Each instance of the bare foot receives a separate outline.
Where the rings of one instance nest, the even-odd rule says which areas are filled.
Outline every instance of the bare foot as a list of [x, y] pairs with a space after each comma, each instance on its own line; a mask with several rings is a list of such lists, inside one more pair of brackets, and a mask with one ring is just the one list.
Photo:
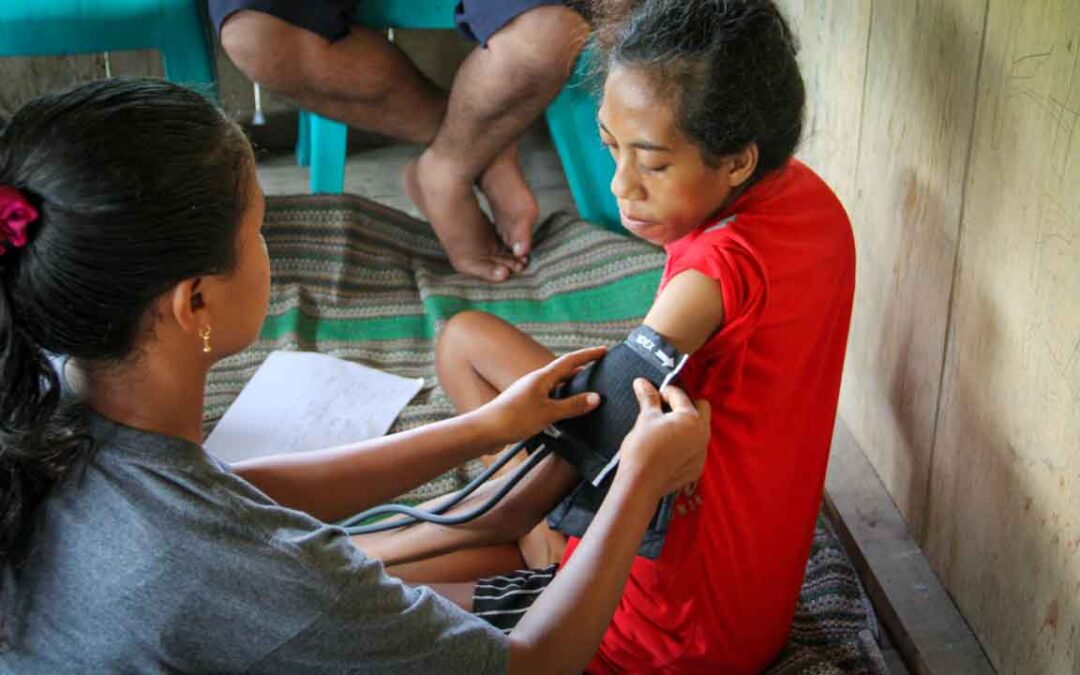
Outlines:
[[444, 248], [454, 269], [460, 272], [494, 282], [504, 281], [513, 273], [520, 273], [524, 268], [524, 262], [506, 251], [497, 237], [493, 227], [481, 210], [471, 183], [458, 181], [449, 171], [442, 170], [426, 151], [405, 168], [403, 177], [405, 190], [410, 198], [427, 217]]
[[518, 163], [517, 143], [513, 143], [496, 157], [481, 176], [480, 185], [491, 207], [496, 230], [507, 247], [518, 257], [524, 257], [531, 251], [532, 229], [539, 215], [539, 207], [536, 199], [526, 181]]

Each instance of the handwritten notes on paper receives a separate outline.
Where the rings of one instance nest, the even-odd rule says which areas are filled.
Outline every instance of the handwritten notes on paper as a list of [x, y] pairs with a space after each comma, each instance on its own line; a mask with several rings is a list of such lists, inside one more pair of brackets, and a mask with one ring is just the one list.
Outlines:
[[423, 386], [423, 379], [408, 379], [318, 353], [276, 351], [271, 353], [205, 441], [205, 449], [222, 461], [232, 463], [251, 458], [326, 448], [376, 437], [385, 434], [401, 411]]

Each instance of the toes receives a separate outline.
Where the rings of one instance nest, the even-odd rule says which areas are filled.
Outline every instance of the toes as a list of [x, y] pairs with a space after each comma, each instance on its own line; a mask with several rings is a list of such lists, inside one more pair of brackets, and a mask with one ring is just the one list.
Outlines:
[[[439, 167], [423, 155], [406, 167], [403, 178], [406, 190], [425, 214], [445, 250], [454, 269], [461, 273], [493, 282], [505, 282], [511, 275], [522, 273], [527, 263], [523, 256], [504, 251], [501, 243], [502, 231], [496, 237], [496, 229], [480, 209], [472, 184], [468, 182], [460, 183], [453, 180], [444, 172], [440, 173]], [[528, 251], [528, 241], [519, 242], [518, 251]], [[530, 222], [526, 227], [527, 233], [531, 226]]]
[[450, 262], [454, 269], [460, 273], [493, 282], [502, 282], [508, 280], [513, 275], [522, 273], [525, 268], [525, 263], [519, 259], [506, 255], [493, 255], [474, 258], [457, 258], [451, 257]]
[[511, 266], [501, 260], [486, 258], [456, 259], [451, 257], [451, 265], [456, 271], [464, 275], [471, 276], [487, 281], [497, 283], [506, 281], [514, 271]]
[[539, 206], [517, 162], [515, 146], [510, 146], [504, 153], [497, 157], [485, 171], [480, 180], [480, 186], [491, 208], [498, 234], [507, 247], [518, 257], [522, 257], [530, 253], [532, 228], [539, 215]]
[[[508, 213], [504, 210], [493, 208], [495, 227], [499, 237], [514, 256], [521, 258], [529, 254], [531, 250], [532, 227], [537, 218], [538, 210], [532, 210], [526, 205], [512, 213]], [[523, 193], [531, 197], [532, 193]]]
[[519, 258], [511, 256], [504, 256], [500, 255], [495, 259], [498, 264], [506, 268], [515, 274], [519, 274], [523, 272], [527, 263]]

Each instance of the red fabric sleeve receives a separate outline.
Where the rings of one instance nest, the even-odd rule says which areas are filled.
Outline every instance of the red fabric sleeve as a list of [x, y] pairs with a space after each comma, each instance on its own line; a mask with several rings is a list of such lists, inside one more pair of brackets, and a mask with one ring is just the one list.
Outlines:
[[736, 351], [744, 345], [760, 320], [767, 302], [767, 274], [760, 258], [738, 234], [726, 229], [713, 233], [706, 233], [685, 250], [669, 261], [666, 279], [670, 280], [683, 271], [692, 269], [716, 281], [720, 288], [724, 309], [724, 323], [720, 330], [713, 334], [699, 351], [711, 354]]

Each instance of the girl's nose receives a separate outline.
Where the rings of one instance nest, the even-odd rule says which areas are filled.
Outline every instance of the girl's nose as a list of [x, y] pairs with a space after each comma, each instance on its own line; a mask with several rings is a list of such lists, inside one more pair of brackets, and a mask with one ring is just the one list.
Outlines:
[[628, 162], [617, 162], [616, 171], [612, 179], [610, 186], [611, 191], [616, 198], [620, 200], [640, 200], [643, 196], [643, 191], [636, 172], [632, 167], [627, 166]]

